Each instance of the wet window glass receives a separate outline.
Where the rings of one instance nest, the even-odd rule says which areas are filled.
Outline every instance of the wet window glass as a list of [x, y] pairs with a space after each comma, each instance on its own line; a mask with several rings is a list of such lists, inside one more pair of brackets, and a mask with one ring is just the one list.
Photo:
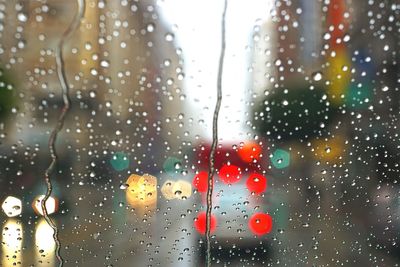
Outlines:
[[69, 1], [49, 0], [0, 1], [0, 266], [367, 266], [398, 266], [400, 227], [400, 138], [399, 134], [400, 74], [400, 5], [397, 1], [357, 0], [143, 0], [73, 0]]

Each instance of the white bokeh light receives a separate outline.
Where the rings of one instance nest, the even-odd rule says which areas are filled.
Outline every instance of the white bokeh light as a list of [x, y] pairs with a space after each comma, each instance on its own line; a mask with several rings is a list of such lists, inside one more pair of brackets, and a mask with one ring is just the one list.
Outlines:
[[15, 217], [21, 214], [22, 210], [22, 204], [21, 200], [17, 198], [12, 196], [8, 196], [3, 202], [2, 205], [2, 209], [5, 214], [9, 217]]

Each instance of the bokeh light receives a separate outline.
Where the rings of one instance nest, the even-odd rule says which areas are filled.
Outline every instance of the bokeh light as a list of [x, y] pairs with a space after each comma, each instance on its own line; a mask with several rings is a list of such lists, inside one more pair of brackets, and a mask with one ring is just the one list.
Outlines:
[[271, 160], [272, 165], [276, 168], [278, 169], [282, 169], [288, 167], [290, 163], [290, 154], [288, 151], [281, 149], [276, 149], [273, 154]]
[[182, 162], [180, 159], [173, 157], [169, 157], [164, 161], [163, 166], [163, 168], [166, 173], [171, 174], [179, 173], [181, 171], [182, 167]]
[[12, 196], [8, 196], [3, 202], [2, 205], [2, 209], [5, 214], [9, 217], [14, 217], [20, 215], [22, 211], [22, 204], [21, 200], [17, 198]]
[[[58, 210], [59, 202], [57, 198], [51, 196], [47, 199], [46, 204], [46, 208], [48, 215], [55, 213]], [[35, 214], [43, 216], [44, 214], [43, 210], [42, 209], [42, 200], [43, 200], [45, 196], [44, 195], [40, 195], [36, 197], [35, 198], [32, 202], [32, 207], [35, 213]]]
[[[197, 217], [194, 222], [194, 226], [195, 228], [199, 233], [204, 235], [206, 231], [206, 212], [201, 212]], [[212, 214], [211, 213], [211, 218], [210, 231], [211, 233], [215, 231], [217, 223], [217, 221], [214, 215]]]
[[173, 185], [173, 186], [172, 190], [175, 197], [177, 199], [185, 200], [191, 196], [192, 192], [192, 186], [189, 182], [182, 180], [177, 180]]
[[157, 200], [157, 178], [148, 174], [145, 174], [142, 176], [136, 174], [132, 174], [127, 180], [126, 183], [128, 187], [126, 191], [126, 195], [128, 203], [133, 207], [142, 207], [155, 204]]
[[54, 231], [48, 223], [42, 218], [38, 223], [36, 227], [35, 236], [36, 254], [36, 258], [38, 262], [42, 262], [45, 266], [54, 266], [55, 259], [54, 252], [56, 245], [53, 236]]
[[0, 266], [6, 267], [17, 266], [22, 266], [22, 253], [21, 248], [22, 250], [23, 234], [23, 228], [22, 224], [14, 219], [9, 219], [3, 226], [1, 243], [2, 249], [2, 260]]
[[239, 156], [244, 162], [251, 163], [260, 159], [261, 155], [261, 146], [258, 144], [254, 142], [247, 141], [239, 146], [238, 154]]
[[117, 171], [121, 171], [127, 169], [129, 166], [129, 159], [128, 155], [123, 152], [116, 152], [112, 157], [110, 160], [110, 163], [113, 168]]
[[251, 231], [255, 234], [260, 236], [268, 233], [271, 232], [272, 228], [272, 217], [268, 214], [260, 213], [256, 213], [251, 216], [249, 220], [249, 227]]
[[316, 140], [312, 142], [314, 151], [314, 155], [317, 160], [322, 160], [327, 161], [332, 163], [335, 162], [339, 162], [342, 158], [343, 153], [346, 149], [345, 144], [345, 140], [341, 135], [340, 137], [339, 135], [332, 138], [328, 138], [324, 140]]
[[175, 198], [175, 195], [173, 191], [173, 186], [175, 182], [171, 180], [166, 180], [168, 181], [165, 181], [161, 188], [161, 192], [164, 197], [168, 200], [171, 200]]
[[255, 173], [251, 174], [250, 174], [246, 182], [246, 185], [249, 191], [252, 192], [259, 194], [265, 191], [267, 187], [267, 179], [263, 175]]
[[221, 180], [225, 183], [230, 184], [236, 183], [240, 180], [242, 175], [241, 170], [240, 168], [235, 165], [232, 165], [224, 164], [219, 171], [219, 176]]
[[195, 175], [195, 176], [192, 182], [193, 186], [200, 192], [207, 192], [208, 186], [208, 174], [206, 171], [202, 171]]

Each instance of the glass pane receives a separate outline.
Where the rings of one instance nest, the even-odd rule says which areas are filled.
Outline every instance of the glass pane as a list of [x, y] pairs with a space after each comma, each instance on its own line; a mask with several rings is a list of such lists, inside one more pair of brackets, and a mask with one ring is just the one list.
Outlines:
[[0, 221], [1, 231], [0, 266], [324, 266], [398, 266], [400, 220], [399, 167], [399, 77], [400, 5], [393, 1], [315, 0], [255, 0], [251, 1], [217, 0], [148, 0], [0, 1]]

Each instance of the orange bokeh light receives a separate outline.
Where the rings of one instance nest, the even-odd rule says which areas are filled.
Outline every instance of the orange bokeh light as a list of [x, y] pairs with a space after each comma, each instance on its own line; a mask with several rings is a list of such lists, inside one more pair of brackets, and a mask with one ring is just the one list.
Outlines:
[[252, 142], [246, 142], [242, 145], [240, 145], [238, 152], [239, 157], [245, 162], [247, 163], [251, 163], [260, 159], [262, 150], [260, 145], [256, 143]]

